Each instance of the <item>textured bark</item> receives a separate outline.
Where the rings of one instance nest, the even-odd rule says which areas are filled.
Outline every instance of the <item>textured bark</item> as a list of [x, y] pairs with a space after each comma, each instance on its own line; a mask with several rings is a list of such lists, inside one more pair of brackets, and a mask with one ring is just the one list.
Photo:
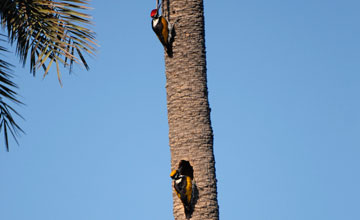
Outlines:
[[[180, 160], [188, 160], [194, 168], [194, 179], [196, 183], [197, 191], [197, 200], [194, 207], [194, 211], [191, 219], [196, 220], [215, 220], [219, 219], [215, 170], [215, 163], [213, 151], [213, 134], [211, 126], [208, 98], [206, 71], [206, 63], [204, 25], [203, 4], [203, 0], [165, 0], [163, 3], [163, 13], [169, 20], [173, 24], [176, 20], [175, 29], [176, 35], [173, 44], [173, 57], [168, 57], [165, 53], [166, 75], [167, 82], [166, 82], [168, 117], [169, 129], [169, 140], [171, 155], [171, 169], [176, 169]], [[180, 220], [185, 219], [184, 209], [178, 197], [173, 192], [173, 213], [176, 220]]]

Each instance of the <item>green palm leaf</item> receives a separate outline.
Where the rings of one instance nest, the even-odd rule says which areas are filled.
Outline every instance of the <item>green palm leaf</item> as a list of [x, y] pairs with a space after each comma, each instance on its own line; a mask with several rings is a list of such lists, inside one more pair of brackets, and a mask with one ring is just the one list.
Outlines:
[[[44, 72], [43, 74], [44, 78], [50, 71], [52, 64], [56, 64], [56, 69], [58, 78], [61, 86], [61, 82], [60, 63], [71, 72], [74, 63], [81, 64], [88, 70], [89, 66], [85, 59], [85, 55], [94, 55], [96, 50], [97, 44], [95, 40], [95, 33], [89, 28], [92, 24], [90, 21], [91, 17], [84, 12], [92, 8], [88, 7], [89, 0], [0, 0], [0, 24], [7, 35], [9, 43], [15, 45], [16, 52], [23, 64], [30, 61], [30, 72], [35, 76], [41, 66]], [[16, 124], [12, 116], [15, 114], [20, 116], [12, 107], [7, 104], [8, 100], [20, 104], [16, 97], [16, 93], [12, 89], [17, 87], [11, 80], [10, 69], [12, 66], [0, 58], [0, 130], [4, 133], [6, 149], [9, 150], [8, 141], [8, 133], [11, 133], [15, 139], [19, 133], [23, 132], [20, 127]], [[4, 47], [0, 47], [0, 55], [7, 51]]]
[[[90, 69], [82, 54], [94, 55], [97, 45], [95, 41], [95, 33], [89, 27], [91, 24], [89, 15], [83, 12], [90, 9], [88, 6], [88, 0], [4, 0], [0, 4], [0, 10], [1, 24], [7, 31], [10, 42], [16, 44], [16, 51], [24, 65], [30, 55], [30, 72], [35, 75], [39, 67], [45, 68], [45, 77], [53, 63], [61, 63], [71, 71], [71, 66], [75, 63], [82, 64], [86, 69]], [[60, 80], [60, 68], [56, 69]]]
[[[20, 117], [22, 116], [6, 102], [10, 101], [18, 104], [22, 104], [16, 97], [17, 93], [13, 89], [18, 87], [11, 81], [12, 76], [10, 75], [12, 65], [5, 61], [0, 56], [0, 127], [1, 133], [2, 131], [4, 135], [5, 145], [8, 152], [9, 150], [9, 146], [8, 135], [9, 131], [17, 143], [17, 136], [21, 133], [23, 133], [23, 131], [15, 121], [13, 117], [14, 114]], [[0, 46], [0, 54], [7, 52], [6, 48]], [[1, 33], [0, 36], [4, 36]], [[1, 38], [0, 41], [4, 41]]]

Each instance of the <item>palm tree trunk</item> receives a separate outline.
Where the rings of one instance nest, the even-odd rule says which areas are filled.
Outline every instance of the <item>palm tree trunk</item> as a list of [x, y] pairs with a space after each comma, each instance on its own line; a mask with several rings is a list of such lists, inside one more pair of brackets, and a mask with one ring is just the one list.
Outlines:
[[[191, 220], [215, 220], [219, 219], [217, 197], [217, 192], [215, 170], [215, 163], [213, 151], [213, 135], [210, 118], [210, 110], [208, 100], [207, 82], [206, 73], [206, 61], [204, 27], [203, 0], [168, 0], [163, 3], [164, 14], [172, 24], [176, 20], [175, 29], [176, 34], [173, 45], [173, 57], [168, 57], [165, 52], [167, 102], [169, 130], [169, 140], [171, 155], [171, 168], [176, 169], [180, 160], [188, 160], [194, 168], [194, 179], [196, 183], [198, 197], [194, 207], [194, 211]], [[184, 209], [178, 197], [173, 192], [173, 213], [176, 220], [185, 219]]]

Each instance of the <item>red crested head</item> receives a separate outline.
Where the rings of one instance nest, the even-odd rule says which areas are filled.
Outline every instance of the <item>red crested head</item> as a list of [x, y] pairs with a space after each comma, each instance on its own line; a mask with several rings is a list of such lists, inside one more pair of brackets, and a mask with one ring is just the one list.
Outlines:
[[158, 10], [157, 9], [153, 9], [151, 12], [151, 17], [153, 18], [157, 16], [158, 12]]

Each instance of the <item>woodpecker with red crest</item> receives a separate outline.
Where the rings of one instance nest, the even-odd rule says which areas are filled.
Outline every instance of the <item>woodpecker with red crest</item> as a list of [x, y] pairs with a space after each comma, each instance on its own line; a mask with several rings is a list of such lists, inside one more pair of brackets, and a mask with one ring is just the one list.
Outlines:
[[161, 5], [161, 3], [157, 4], [157, 8], [152, 10], [151, 13], [152, 23], [152, 27], [153, 31], [154, 31], [170, 57], [172, 56], [172, 46], [171, 48], [172, 41], [173, 25], [171, 25], [169, 21], [163, 16], [159, 14], [159, 10]]
[[189, 162], [181, 159], [178, 169], [171, 172], [170, 176], [173, 180], [174, 184], [174, 188], [178, 197], [179, 197], [183, 204], [186, 217], [186, 219], [190, 219], [193, 212], [193, 188], [194, 190], [193, 183], [193, 169]]

